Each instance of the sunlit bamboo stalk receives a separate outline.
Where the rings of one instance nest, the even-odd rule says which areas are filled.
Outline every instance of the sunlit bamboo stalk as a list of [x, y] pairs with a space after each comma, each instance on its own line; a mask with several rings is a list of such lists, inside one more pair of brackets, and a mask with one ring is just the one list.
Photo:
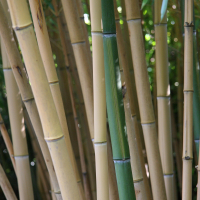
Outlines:
[[147, 154], [151, 179], [151, 183], [153, 195], [153, 200], [159, 200], [161, 199], [166, 200], [166, 195], [162, 168], [160, 155], [157, 138], [157, 134], [155, 122], [155, 119], [151, 97], [150, 88], [147, 70], [146, 65], [144, 44], [142, 31], [141, 24], [141, 19], [139, 5], [139, 1], [137, 0], [129, 1], [131, 0], [125, 0], [127, 19], [129, 30], [131, 46], [132, 56], [136, 86], [139, 105], [141, 118], [141, 122], [143, 130], [144, 137]]
[[107, 140], [106, 113], [106, 105], [105, 82], [104, 62], [103, 47], [103, 36], [101, 26], [101, 20], [102, 16], [101, 9], [101, 0], [95, 0], [97, 1], [92, 0], [90, 3], [91, 28], [92, 39], [93, 59], [93, 81], [94, 103], [94, 144], [95, 150], [96, 170], [96, 174], [97, 196], [97, 200], [103, 199], [108, 200], [109, 198], [108, 170], [107, 144]]
[[12, 136], [14, 155], [13, 155], [15, 160], [16, 166], [16, 171], [18, 184], [19, 192], [20, 199], [30, 199], [30, 200], [34, 199], [33, 189], [31, 175], [29, 160], [28, 149], [27, 145], [26, 136], [22, 106], [21, 101], [21, 96], [18, 88], [12, 71], [10, 65], [7, 55], [5, 50], [3, 41], [1, 41], [2, 47], [3, 68], [5, 80], [8, 106], [10, 122]]
[[158, 130], [159, 146], [163, 171], [164, 178], [167, 197], [168, 200], [173, 200], [173, 166], [172, 143], [171, 123], [170, 104], [170, 88], [169, 81], [168, 60], [168, 56], [167, 33], [167, 19], [166, 12], [163, 19], [161, 21], [161, 7], [164, 0], [155, 0], [154, 5], [154, 11], [155, 9], [154, 18], [155, 39], [156, 43], [156, 65], [157, 99], [157, 106], [158, 116], [157, 114], [158, 122]]
[[62, 0], [62, 3], [65, 16], [66, 20], [73, 49], [76, 61], [76, 63], [80, 80], [83, 93], [83, 97], [84, 99], [87, 116], [90, 132], [91, 138], [93, 141], [94, 137], [94, 118], [93, 109], [94, 111], [93, 102], [92, 80], [88, 67], [89, 65], [89, 60], [87, 54], [87, 50], [83, 32], [81, 24], [79, 19], [78, 10], [77, 12], [75, 1], [71, 0]]
[[[31, 9], [34, 25], [38, 43], [41, 55], [42, 61], [43, 59], [44, 66], [51, 91], [56, 108], [58, 115], [67, 146], [72, 164], [75, 171], [77, 182], [79, 186], [79, 187], [82, 192], [81, 185], [81, 181], [79, 176], [77, 167], [74, 156], [70, 139], [69, 134], [67, 123], [65, 115], [63, 103], [60, 90], [58, 79], [56, 72], [55, 66], [52, 53], [46, 24], [43, 11], [42, 5], [40, 0], [36, 1], [29, 1]], [[42, 21], [40, 22], [42, 23], [38, 23], [38, 20]], [[80, 193], [81, 196], [81, 191]]]
[[6, 176], [6, 175], [0, 163], [0, 185], [2, 190], [3, 190], [5, 197], [9, 200], [17, 200], [17, 198], [13, 190], [7, 177]]
[[193, 102], [193, 48], [193, 0], [185, 0], [184, 32], [185, 33], [184, 42], [184, 117], [183, 122], [184, 126], [183, 127], [183, 163], [182, 184], [182, 199], [185, 200], [190, 200], [192, 197], [192, 172], [193, 150]]
[[[14, 158], [14, 152], [12, 143], [9, 136], [8, 132], [6, 128], [2, 117], [0, 113], [0, 130], [3, 138], [6, 145], [6, 147], [8, 151], [13, 167], [16, 175], [17, 175], [15, 159]], [[2, 47], [1, 50], [2, 52]]]

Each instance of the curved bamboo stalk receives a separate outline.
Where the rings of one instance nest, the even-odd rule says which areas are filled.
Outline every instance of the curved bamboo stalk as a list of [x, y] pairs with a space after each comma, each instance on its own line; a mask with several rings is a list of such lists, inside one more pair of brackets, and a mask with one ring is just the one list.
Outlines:
[[104, 60], [103, 49], [103, 36], [101, 28], [101, 20], [102, 16], [101, 9], [101, 0], [96, 1], [92, 0], [90, 3], [91, 28], [92, 39], [93, 57], [93, 81], [94, 103], [94, 145], [95, 149], [96, 171], [97, 197], [97, 200], [102, 200], [100, 199], [108, 200], [109, 198], [108, 170], [108, 163], [107, 142], [107, 138], [106, 134], [107, 130], [106, 125], [106, 105], [105, 82]]
[[148, 76], [146, 66], [144, 46], [142, 30], [141, 25], [141, 19], [139, 5], [139, 0], [128, 1], [130, 0], [125, 0], [126, 9], [128, 26], [129, 28], [132, 56], [136, 86], [141, 117], [141, 121], [145, 142], [150, 172], [152, 189], [153, 195], [153, 199], [158, 200], [162, 199], [166, 200], [166, 195], [161, 162], [159, 149], [157, 139], [157, 134], [155, 122], [155, 118], [153, 109], [153, 105], [151, 100], [151, 96]]
[[[27, 3], [25, 0], [20, 1], [9, 1], [9, 8], [12, 14], [11, 17], [14, 29], [18, 39], [22, 52], [29, 76], [38, 109], [44, 132], [45, 139], [49, 148], [58, 180], [60, 186], [63, 199], [81, 199], [75, 177], [75, 174], [71, 163], [70, 154], [66, 144], [54, 102], [50, 90], [45, 72], [37, 43], [30, 16]], [[38, 22], [41, 29], [43, 28], [43, 24], [39, 17]]]
[[8, 200], [17, 200], [17, 198], [13, 190], [7, 177], [6, 176], [6, 175], [0, 163], [0, 185], [4, 193], [4, 194]]
[[184, 43], [184, 98], [184, 117], [183, 122], [184, 126], [183, 131], [183, 159], [182, 188], [182, 199], [184, 200], [188, 200], [192, 198], [192, 172], [193, 150], [193, 113], [192, 109], [193, 95], [193, 0], [185, 0], [185, 16], [184, 20], [185, 24], [184, 29], [185, 34]]
[[91, 138], [93, 141], [94, 137], [94, 124], [93, 109], [94, 111], [93, 102], [92, 80], [88, 67], [89, 65], [89, 60], [88, 58], [86, 45], [85, 41], [84, 36], [76, 7], [75, 1], [71, 0], [62, 0], [62, 3], [65, 16], [69, 31], [69, 33], [74, 53], [78, 70], [79, 78], [80, 78], [81, 86], [83, 93], [83, 97], [84, 99], [87, 116], [90, 132]]
[[29, 160], [28, 149], [27, 145], [25, 127], [24, 123], [24, 119], [22, 110], [21, 97], [12, 71], [5, 50], [2, 40], [2, 48], [1, 48], [3, 55], [3, 67], [6, 87], [8, 106], [11, 129], [13, 145], [15, 162], [16, 163], [17, 177], [19, 192], [20, 199], [28, 199], [32, 200], [34, 199], [32, 182], [31, 178], [31, 174]]
[[109, 125], [111, 135], [111, 139], [113, 152], [113, 158], [115, 165], [119, 196], [120, 199], [135, 199], [134, 187], [133, 182], [131, 170], [130, 159], [128, 144], [126, 136], [125, 120], [123, 103], [122, 96], [122, 92], [120, 75], [119, 62], [117, 49], [116, 30], [115, 26], [114, 9], [113, 0], [108, 1], [104, 0], [106, 1], [102, 1], [102, 11], [103, 33], [104, 59], [105, 72], [106, 88], [106, 98], [108, 115]]
[[174, 195], [173, 192], [173, 169], [172, 140], [171, 125], [170, 102], [170, 88], [169, 81], [168, 60], [168, 56], [167, 33], [167, 19], [166, 14], [161, 22], [161, 8], [163, 0], [155, 0], [154, 4], [154, 8], [155, 12], [154, 17], [155, 39], [156, 43], [156, 69], [157, 91], [157, 95], [158, 127], [159, 149], [160, 149], [161, 159], [164, 179], [167, 197], [168, 200], [173, 200]]
[[[8, 133], [6, 128], [2, 117], [0, 113], [0, 130], [3, 138], [6, 145], [6, 147], [8, 151], [13, 167], [16, 175], [17, 177], [16, 165], [14, 157], [14, 153], [13, 146]], [[3, 50], [1, 47], [1, 51]]]
[[[80, 191], [80, 195], [83, 195], [81, 194], [82, 188], [81, 190], [82, 185], [75, 160], [70, 139], [69, 134], [67, 123], [65, 115], [63, 103], [60, 90], [59, 84], [54, 62], [48, 34], [47, 28], [44, 16], [42, 5], [40, 0], [36, 0], [38, 1], [29, 1], [31, 9], [34, 25], [37, 39], [39, 48], [41, 53], [41, 56], [47, 76], [48, 81], [51, 91], [56, 108], [61, 126], [64, 134], [65, 140], [69, 153], [72, 165], [76, 175], [77, 183], [79, 186]], [[38, 23], [38, 21], [39, 20], [42, 22]]]
[[[139, 191], [143, 191], [143, 193], [138, 193], [140, 194], [136, 197], [138, 198], [145, 199], [152, 199], [152, 197], [148, 180], [146, 174], [143, 155], [142, 151], [142, 147], [140, 135], [137, 120], [135, 108], [136, 103], [135, 102], [133, 91], [131, 83], [131, 79], [129, 71], [129, 64], [132, 63], [128, 61], [128, 54], [125, 49], [125, 42], [123, 39], [123, 37], [120, 23], [119, 22], [119, 15], [117, 9], [116, 1], [114, 1], [115, 16], [115, 20], [117, 36], [117, 41], [119, 52], [119, 60], [123, 69], [123, 75], [125, 82], [125, 87], [127, 91], [127, 96], [124, 100], [128, 106], [124, 105], [126, 118], [128, 135], [132, 135], [127, 138], [131, 139], [133, 133], [135, 136], [137, 141], [137, 145], [131, 142], [135, 141], [133, 140], [129, 141], [130, 156], [133, 158], [133, 154], [134, 155], [138, 153], [137, 157], [139, 161], [139, 162], [131, 162], [132, 171], [133, 177], [134, 182], [137, 182], [133, 185], [137, 184], [137, 190]], [[138, 181], [139, 180], [145, 183], [139, 184], [138, 185]], [[131, 112], [131, 115], [129, 116], [128, 112]], [[139, 174], [134, 174], [133, 170], [137, 173]], [[143, 188], [138, 188], [141, 187], [145, 187], [145, 189]], [[132, 148], [130, 145], [134, 145]], [[131, 122], [130, 120], [132, 120], [132, 124]], [[137, 177], [140, 176], [141, 174], [141, 177]]]

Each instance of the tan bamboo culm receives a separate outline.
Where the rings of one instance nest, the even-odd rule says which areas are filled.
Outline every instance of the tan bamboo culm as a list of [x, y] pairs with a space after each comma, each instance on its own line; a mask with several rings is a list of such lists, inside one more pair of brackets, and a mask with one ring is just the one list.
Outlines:
[[1, 188], [3, 191], [6, 198], [6, 199], [11, 200], [17, 200], [17, 198], [13, 190], [7, 177], [0, 163], [0, 184]]
[[[18, 1], [9, 1], [9, 7], [11, 14], [12, 23], [19, 42], [27, 69], [33, 91], [35, 98], [43, 129], [46, 141], [49, 148], [58, 180], [60, 186], [63, 199], [67, 198], [72, 199], [81, 199], [75, 177], [74, 171], [71, 162], [69, 152], [66, 145], [64, 137], [55, 106], [48, 83], [39, 51], [28, 8], [27, 2], [24, 0]], [[38, 21], [39, 24], [42, 21]]]
[[2, 40], [1, 47], [3, 62], [3, 68], [5, 80], [7, 96], [9, 116], [10, 120], [11, 129], [13, 145], [14, 153], [14, 157], [16, 165], [18, 186], [20, 199], [28, 199], [32, 200], [34, 199], [32, 182], [31, 178], [31, 174], [29, 160], [28, 149], [27, 145], [25, 128], [24, 121], [22, 106], [21, 101], [21, 96], [18, 88], [9, 62], [6, 53], [3, 42]]
[[125, 0], [126, 9], [128, 26], [129, 28], [132, 56], [136, 86], [138, 99], [141, 118], [141, 122], [145, 141], [146, 148], [149, 167], [151, 179], [151, 182], [153, 197], [154, 200], [166, 200], [166, 194], [163, 176], [160, 154], [159, 149], [157, 138], [157, 134], [155, 122], [155, 119], [151, 97], [149, 81], [147, 71], [146, 65], [144, 44], [141, 24], [141, 20], [139, 4], [139, 0]]
[[92, 0], [90, 3], [91, 28], [93, 53], [93, 83], [94, 105], [94, 146], [95, 150], [96, 170], [96, 174], [97, 196], [97, 200], [105, 199], [103, 200], [109, 200], [108, 168], [107, 139], [106, 115], [106, 101], [105, 82], [104, 61], [103, 40], [103, 36], [101, 26], [102, 13], [101, 10], [101, 0]]
[[183, 162], [182, 183], [182, 200], [190, 200], [192, 197], [192, 172], [193, 150], [193, 25], [193, 0], [185, 0], [185, 8], [184, 31], [185, 35], [184, 40], [184, 114], [183, 125], [184, 123], [183, 132]]
[[[39, 48], [40, 50], [41, 56], [47, 76], [48, 81], [51, 91], [56, 108], [62, 129], [65, 139], [66, 144], [68, 149], [72, 165], [76, 175], [77, 183], [79, 187], [81, 197], [82, 195], [83, 197], [82, 190], [82, 185], [75, 160], [69, 135], [69, 133], [66, 119], [64, 109], [60, 88], [54, 62], [48, 34], [47, 28], [43, 11], [42, 5], [40, 0], [36, 1], [29, 1], [31, 9], [34, 25], [37, 39]], [[42, 23], [38, 23], [38, 20], [42, 21], [40, 22]]]
[[62, 0], [62, 3], [65, 16], [66, 20], [73, 49], [75, 57], [77, 67], [82, 89], [85, 105], [87, 116], [90, 132], [91, 138], [93, 141], [94, 137], [94, 116], [93, 109], [94, 111], [93, 103], [92, 78], [90, 74], [89, 65], [90, 60], [89, 62], [87, 51], [86, 44], [84, 37], [84, 35], [76, 6], [76, 2], [72, 0]]
[[62, 198], [61, 196], [59, 187], [52, 161], [46, 142], [45, 142], [42, 128], [39, 116], [30, 86], [27, 76], [23, 67], [23, 64], [18, 50], [14, 40], [13, 37], [10, 27], [8, 27], [8, 23], [5, 15], [4, 14], [2, 6], [0, 5], [1, 14], [0, 21], [0, 32], [2, 39], [3, 39], [7, 54], [16, 80], [21, 93], [22, 99], [28, 112], [31, 122], [33, 126], [44, 157], [45, 161], [46, 164], [53, 183], [54, 189], [54, 191], [57, 197], [57, 199], [61, 200]]
[[158, 133], [160, 152], [162, 164], [164, 178], [167, 197], [168, 200], [173, 200], [173, 165], [172, 138], [171, 125], [170, 102], [170, 88], [169, 81], [168, 60], [168, 56], [167, 33], [167, 18], [166, 13], [161, 22], [161, 8], [163, 0], [155, 0], [154, 5], [155, 5], [154, 24], [155, 30], [156, 52], [156, 77], [157, 95], [158, 127]]

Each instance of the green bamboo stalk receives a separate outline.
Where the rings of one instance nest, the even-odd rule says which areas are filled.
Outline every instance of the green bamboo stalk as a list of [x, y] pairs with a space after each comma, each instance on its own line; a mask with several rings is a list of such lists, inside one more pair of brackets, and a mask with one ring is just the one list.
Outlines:
[[184, 23], [185, 21], [184, 28], [185, 35], [184, 42], [184, 96], [184, 114], [183, 125], [184, 123], [183, 132], [183, 159], [182, 190], [182, 199], [185, 200], [190, 200], [192, 197], [192, 171], [193, 149], [193, 113], [192, 109], [193, 103], [192, 105], [193, 99], [193, 0], [185, 0], [185, 10]]
[[126, 0], [125, 3], [126, 7], [127, 19], [129, 30], [132, 56], [136, 85], [138, 100], [143, 131], [144, 136], [147, 155], [149, 166], [153, 196], [153, 199], [158, 200], [162, 199], [166, 199], [166, 195], [162, 168], [160, 155], [158, 143], [157, 138], [157, 133], [156, 128], [155, 119], [151, 97], [149, 82], [147, 70], [146, 66], [145, 53], [143, 38], [141, 23], [140, 9], [138, 0]]
[[96, 174], [97, 196], [97, 200], [103, 199], [108, 200], [109, 198], [108, 170], [108, 163], [107, 142], [107, 138], [106, 133], [107, 135], [106, 118], [106, 105], [105, 82], [105, 75], [104, 66], [103, 43], [103, 36], [101, 28], [101, 20], [102, 16], [101, 9], [101, 0], [95, 0], [90, 1], [91, 24], [93, 56], [93, 84], [94, 106], [94, 140], [96, 167]]
[[126, 128], [124, 111], [122, 93], [122, 88], [120, 76], [120, 72], [118, 54], [117, 48], [116, 31], [114, 13], [114, 6], [112, 0], [102, 0], [102, 11], [103, 33], [104, 59], [105, 72], [106, 90], [106, 97], [108, 117], [113, 153], [113, 159], [115, 166], [118, 187], [119, 195], [120, 200], [131, 199], [135, 199], [133, 180], [131, 171], [130, 158], [127, 139], [126, 136]]
[[4, 193], [4, 194], [8, 200], [17, 200], [17, 198], [13, 190], [7, 177], [6, 176], [6, 175], [0, 163], [0, 185]]
[[155, 12], [154, 17], [155, 37], [156, 43], [156, 68], [157, 90], [157, 98], [158, 120], [158, 127], [159, 147], [161, 155], [161, 159], [165, 184], [166, 192], [168, 200], [173, 200], [173, 166], [172, 143], [171, 123], [170, 104], [170, 88], [169, 81], [168, 60], [168, 56], [167, 33], [167, 18], [166, 11], [162, 20], [161, 19], [161, 7], [164, 0], [155, 0], [154, 4], [154, 8]]

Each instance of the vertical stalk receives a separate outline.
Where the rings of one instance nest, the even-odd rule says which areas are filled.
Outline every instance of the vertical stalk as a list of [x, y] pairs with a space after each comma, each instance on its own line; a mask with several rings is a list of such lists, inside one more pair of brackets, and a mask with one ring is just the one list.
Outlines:
[[163, 0], [155, 0], [154, 4], [154, 8], [155, 12], [154, 17], [155, 37], [156, 43], [156, 69], [157, 91], [157, 95], [158, 127], [159, 149], [160, 149], [161, 159], [164, 179], [167, 197], [168, 200], [173, 200], [173, 166], [172, 143], [171, 123], [170, 104], [170, 88], [169, 81], [168, 60], [168, 56], [167, 33], [167, 19], [166, 12], [164, 17], [161, 22], [161, 8]]
[[75, 1], [71, 0], [62, 0], [62, 3], [65, 16], [69, 31], [69, 33], [74, 53], [81, 85], [84, 100], [85, 104], [88, 122], [90, 131], [91, 138], [93, 141], [94, 137], [94, 123], [93, 104], [93, 97], [92, 84], [92, 80], [89, 69], [88, 68], [89, 64], [89, 60], [88, 58], [86, 45], [82, 28], [79, 18], [78, 11], [77, 12]]
[[[69, 154], [64, 138], [56, 110], [46, 76], [43, 66], [42, 60], [40, 55], [35, 36], [33, 29], [32, 22], [30, 17], [27, 3], [24, 0], [20, 1], [13, 1], [9, 1], [9, 9], [10, 9], [13, 26], [17, 36], [22, 52], [29, 76], [31, 84], [40, 116], [46, 141], [49, 148], [50, 152], [54, 165], [59, 184], [60, 186], [63, 199], [69, 198], [74, 199], [80, 199], [78, 188], [76, 181]], [[39, 20], [39, 22], [42, 29], [42, 21]], [[21, 71], [17, 72], [23, 75]]]
[[131, 199], [135, 199], [133, 180], [131, 170], [130, 158], [128, 144], [126, 136], [126, 128], [124, 111], [122, 94], [122, 90], [120, 74], [117, 46], [116, 31], [114, 13], [114, 6], [112, 0], [106, 1], [107, 0], [102, 0], [102, 11], [103, 33], [104, 59], [105, 72], [106, 90], [106, 97], [108, 117], [113, 153], [113, 158], [115, 165], [116, 174], [118, 187], [119, 195], [120, 200]]
[[[151, 199], [151, 193], [149, 185], [146, 174], [143, 156], [141, 140], [138, 126], [135, 108], [136, 103], [135, 102], [132, 85], [131, 84], [131, 78], [130, 74], [129, 69], [131, 62], [128, 62], [128, 54], [125, 48], [125, 42], [123, 39], [123, 37], [120, 23], [119, 22], [119, 15], [117, 9], [116, 1], [114, 1], [115, 16], [115, 20], [117, 36], [117, 41], [119, 52], [119, 60], [123, 69], [123, 74], [125, 82], [125, 87], [127, 91], [127, 94], [124, 99], [125, 105], [124, 104], [127, 125], [128, 137], [131, 141], [129, 141], [130, 155], [133, 160], [133, 155], [137, 154], [136, 156], [138, 160], [139, 161], [135, 162], [131, 160], [131, 164], [134, 183], [134, 185], [137, 185], [137, 191], [143, 191], [136, 197], [138, 198], [145, 199]], [[136, 140], [137, 141], [130, 139], [133, 138], [133, 133]], [[138, 183], [138, 180], [140, 180], [141, 184]], [[143, 188], [139, 188], [141, 187], [145, 187], [145, 189]], [[129, 113], [130, 111], [130, 115], [129, 117]], [[135, 172], [137, 173], [139, 174], [135, 174]]]
[[17, 200], [17, 198], [13, 190], [7, 177], [6, 176], [6, 175], [0, 163], [0, 185], [2, 190], [3, 190], [5, 197], [9, 200]]
[[103, 49], [103, 36], [101, 26], [101, 20], [102, 16], [101, 9], [101, 0], [95, 0], [97, 1], [92, 0], [90, 3], [91, 28], [92, 39], [93, 57], [93, 81], [94, 103], [94, 146], [95, 150], [96, 170], [96, 174], [97, 196], [97, 200], [102, 200], [100, 199], [108, 200], [109, 198], [108, 172], [107, 143], [107, 138], [106, 133], [107, 135], [106, 120], [106, 105], [105, 82], [104, 60]]
[[8, 106], [11, 129], [13, 145], [15, 162], [16, 162], [17, 177], [19, 192], [20, 199], [28, 199], [32, 200], [34, 199], [32, 182], [31, 178], [31, 174], [29, 160], [28, 149], [27, 145], [25, 127], [24, 122], [24, 118], [22, 110], [21, 97], [12, 71], [5, 50], [4, 45], [2, 40], [1, 45], [2, 43], [2, 48], [1, 48], [3, 55], [3, 67], [6, 87]]
[[[47, 28], [44, 16], [42, 5], [40, 0], [36, 0], [38, 1], [29, 1], [34, 24], [34, 26], [39, 47], [41, 55], [42, 60], [44, 64], [45, 72], [46, 72], [48, 81], [51, 91], [58, 115], [62, 130], [64, 134], [65, 140], [69, 153], [71, 162], [75, 171], [76, 179], [77, 179], [77, 183], [79, 186], [80, 191], [81, 189], [81, 182], [74, 156], [70, 139], [69, 134], [67, 123], [65, 115], [63, 103], [60, 90], [59, 84], [54, 62], [48, 34]], [[39, 19], [40, 23], [37, 23]]]
[[132, 54], [133, 65], [136, 84], [137, 93], [139, 105], [141, 120], [145, 142], [146, 149], [149, 166], [151, 179], [151, 183], [153, 195], [153, 200], [159, 200], [161, 199], [166, 200], [166, 195], [162, 168], [160, 155], [158, 143], [157, 138], [157, 133], [156, 128], [155, 119], [151, 97], [150, 88], [147, 70], [146, 66], [145, 53], [143, 38], [141, 23], [141, 19], [139, 5], [139, 1], [137, 0], [129, 1], [131, 0], [125, 0], [126, 9], [128, 26], [129, 27], [130, 39]]
[[192, 197], [192, 172], [193, 150], [193, 110], [193, 74], [193, 0], [185, 0], [185, 4], [184, 31], [185, 35], [184, 40], [184, 91], [184, 117], [183, 122], [184, 126], [183, 131], [183, 158], [182, 189], [182, 199], [185, 200], [190, 200]]

